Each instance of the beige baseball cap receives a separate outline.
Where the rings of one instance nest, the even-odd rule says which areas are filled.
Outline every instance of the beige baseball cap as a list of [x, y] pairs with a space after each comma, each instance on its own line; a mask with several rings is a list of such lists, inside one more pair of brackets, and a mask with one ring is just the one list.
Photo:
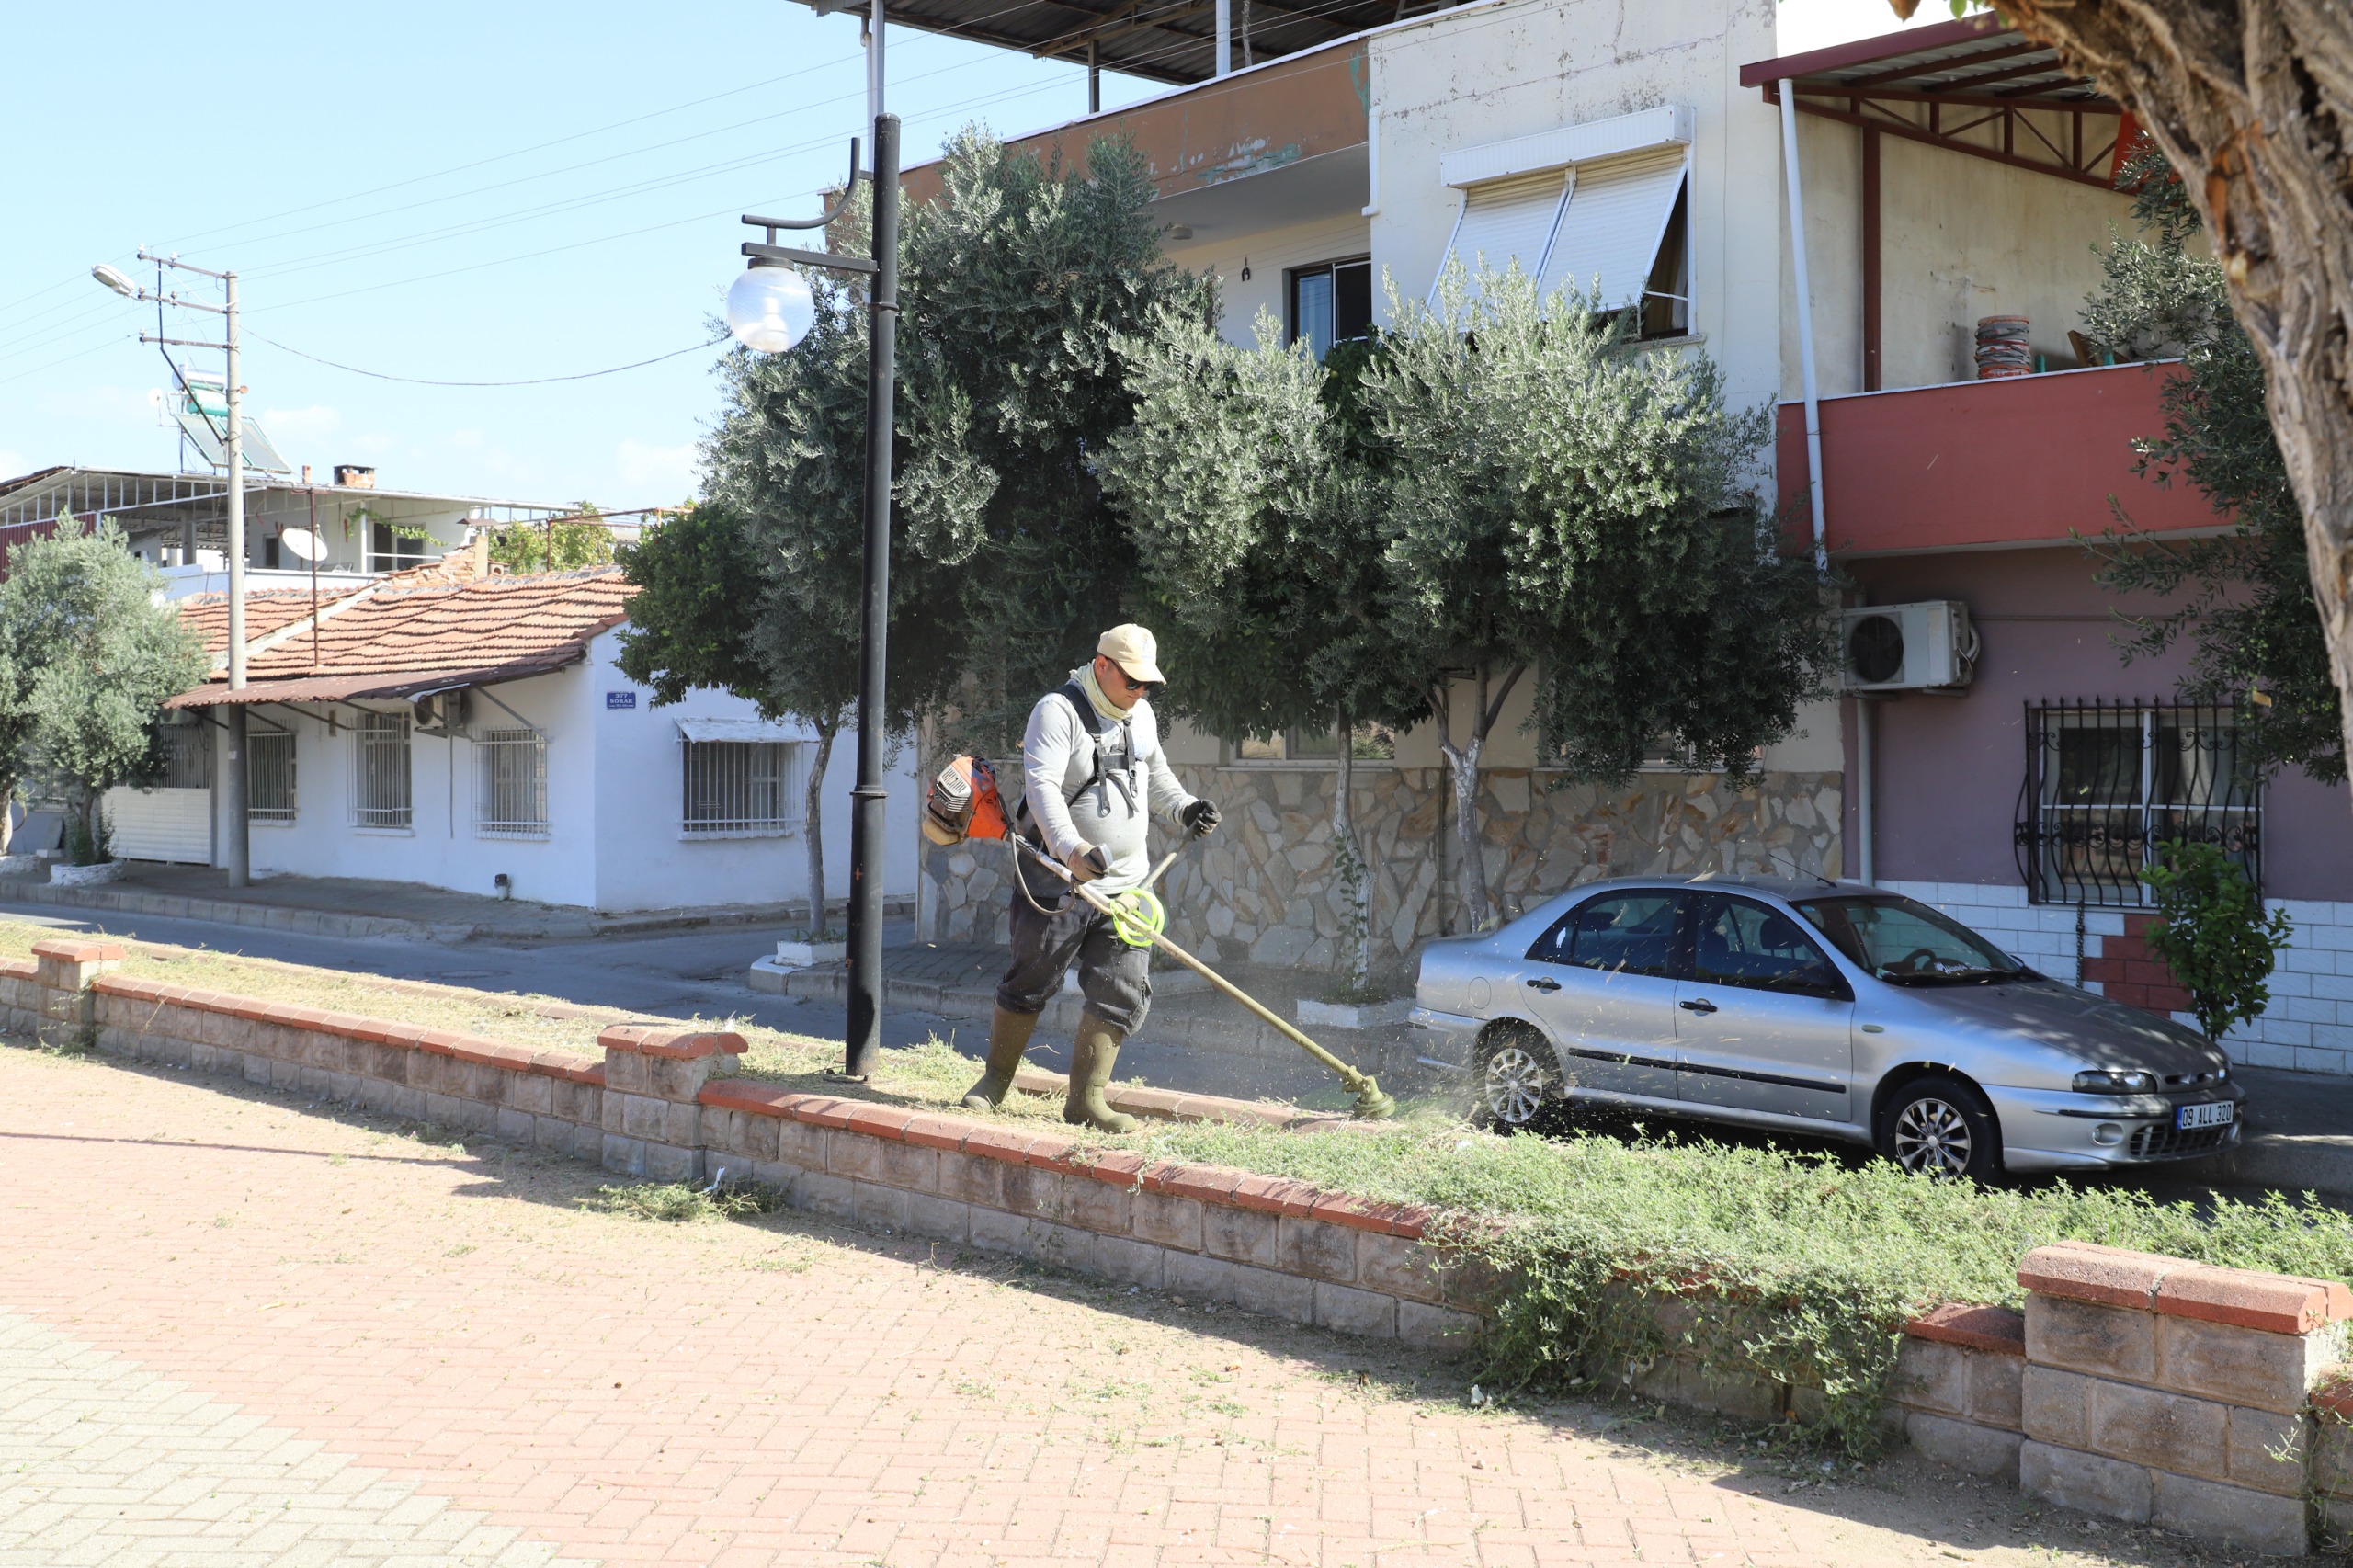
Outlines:
[[1153, 633], [1139, 624], [1126, 623], [1105, 631], [1098, 640], [1097, 653], [1110, 659], [1134, 681], [1163, 685], [1165, 679], [1156, 665], [1156, 642]]

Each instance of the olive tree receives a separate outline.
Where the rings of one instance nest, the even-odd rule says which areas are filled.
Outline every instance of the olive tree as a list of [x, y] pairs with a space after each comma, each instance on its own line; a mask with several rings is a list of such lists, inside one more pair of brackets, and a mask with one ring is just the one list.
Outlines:
[[1100, 467], [1106, 484], [1128, 515], [1139, 560], [1139, 608], [1158, 625], [1165, 657], [1194, 676], [1171, 688], [1170, 708], [1227, 739], [1279, 734], [1294, 726], [1335, 727], [1338, 763], [1332, 808], [1332, 858], [1346, 897], [1344, 926], [1348, 994], [1368, 994], [1370, 960], [1370, 880], [1351, 813], [1358, 724], [1404, 725], [1418, 716], [1422, 697], [1386, 631], [1387, 576], [1382, 560], [1381, 460], [1360, 417], [1364, 347], [1346, 345], [1319, 366], [1305, 343], [1282, 344], [1280, 324], [1261, 313], [1255, 351], [1228, 345], [1197, 316], [1169, 309], [1149, 335], [1121, 340], [1138, 407], [1132, 423], [1110, 441]]
[[1646, 348], [1631, 337], [1632, 321], [1572, 291], [1545, 296], [1517, 268], [1472, 277], [1450, 263], [1429, 306], [1389, 294], [1392, 328], [1364, 372], [1364, 403], [1372, 433], [1388, 448], [1382, 510], [1390, 644], [1414, 671], [1453, 784], [1463, 915], [1474, 930], [1493, 922], [1477, 814], [1480, 757], [1516, 686], [1534, 679], [1533, 724], [1542, 754], [1573, 778], [1622, 780], [1662, 743], [1692, 766], [1748, 777], [1758, 748], [1789, 733], [1801, 703], [1822, 689], [1835, 652], [1825, 585], [1809, 556], [1784, 551], [1781, 526], [1758, 493], [1768, 413], [1727, 408], [1718, 369], [1698, 350]]
[[107, 789], [151, 777], [158, 757], [154, 724], [164, 701], [202, 682], [209, 662], [197, 635], [160, 596], [162, 574], [129, 551], [119, 528], [108, 521], [93, 529], [19, 544], [9, 551], [7, 578], [0, 592], [0, 711], [22, 716], [29, 733], [25, 753], [33, 768], [69, 782], [83, 841], [95, 845], [104, 837], [98, 805]]
[[[2353, 735], [2353, 185], [2344, 172], [2353, 139], [2353, 27], [2337, 0], [2002, 0], [1998, 12], [2028, 36], [2053, 46], [2067, 67], [2093, 79], [2132, 114], [2184, 179], [2221, 267], [2230, 308], [2249, 338], [2264, 375], [2270, 424], [2301, 514], [2307, 562], [2339, 702], [2338, 725]], [[1898, 16], [1910, 17], [1918, 0], [1890, 0]]]

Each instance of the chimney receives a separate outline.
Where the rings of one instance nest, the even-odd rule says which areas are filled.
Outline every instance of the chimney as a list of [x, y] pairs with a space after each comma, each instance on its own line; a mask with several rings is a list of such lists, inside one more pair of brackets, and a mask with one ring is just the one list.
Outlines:
[[375, 469], [369, 465], [336, 464], [333, 468], [334, 481], [336, 487], [343, 488], [373, 490], [376, 486]]
[[474, 577], [483, 578], [490, 575], [489, 530], [486, 523], [478, 522], [473, 529], [472, 545], [472, 570]]

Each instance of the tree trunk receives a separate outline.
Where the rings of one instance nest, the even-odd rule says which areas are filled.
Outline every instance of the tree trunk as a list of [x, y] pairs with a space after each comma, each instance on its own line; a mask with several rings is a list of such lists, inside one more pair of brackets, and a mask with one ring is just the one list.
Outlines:
[[15, 827], [14, 815], [16, 785], [13, 779], [0, 787], [0, 857], [5, 857], [10, 853]]
[[818, 738], [811, 770], [804, 786], [804, 832], [808, 875], [809, 941], [815, 942], [826, 937], [826, 911], [824, 858], [822, 827], [822, 791], [839, 723], [839, 714], [815, 722]]
[[1347, 943], [1347, 990], [1361, 997], [1368, 990], [1370, 956], [1370, 909], [1369, 871], [1353, 830], [1353, 721], [1343, 713], [1336, 723], [1337, 762], [1332, 816], [1333, 861], [1347, 900], [1342, 933]]
[[1477, 704], [1468, 742], [1457, 746], [1451, 736], [1449, 683], [1442, 682], [1434, 689], [1429, 702], [1438, 727], [1440, 749], [1446, 760], [1455, 799], [1455, 821], [1460, 861], [1458, 871], [1463, 920], [1469, 932], [1483, 931], [1495, 924], [1495, 912], [1485, 875], [1478, 812], [1480, 760], [1494, 725], [1511, 690], [1527, 667], [1515, 665], [1497, 684], [1492, 681], [1492, 666], [1483, 661], [1476, 668]]
[[2250, 336], [2266, 372], [2269, 417], [2305, 521], [2308, 559], [2350, 753], [2353, 749], [2353, 187], [2344, 173], [2353, 148], [2353, 12], [2336, 0], [2006, 0], [2001, 9], [2026, 35], [2054, 46], [2069, 67], [2091, 77], [2132, 112], [2184, 178], [2225, 272], [2234, 315]]

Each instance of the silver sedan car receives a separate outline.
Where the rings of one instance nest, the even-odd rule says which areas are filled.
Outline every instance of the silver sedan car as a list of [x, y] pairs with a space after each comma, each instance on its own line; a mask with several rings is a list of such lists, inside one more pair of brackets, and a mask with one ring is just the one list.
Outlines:
[[1984, 1178], [2011, 1172], [2087, 1169], [2214, 1155], [2237, 1144], [2244, 1096], [2221, 1051], [2179, 1024], [2042, 976], [1961, 925], [1915, 901], [1860, 884], [1706, 876], [1597, 881], [1555, 897], [1489, 934], [1430, 942], [1421, 960], [1414, 1025], [1445, 1038], [1427, 1052], [1432, 1062], [1475, 1072], [1484, 1110], [1499, 1125], [1526, 1125], [1566, 1098], [1869, 1143], [1910, 1170]]

